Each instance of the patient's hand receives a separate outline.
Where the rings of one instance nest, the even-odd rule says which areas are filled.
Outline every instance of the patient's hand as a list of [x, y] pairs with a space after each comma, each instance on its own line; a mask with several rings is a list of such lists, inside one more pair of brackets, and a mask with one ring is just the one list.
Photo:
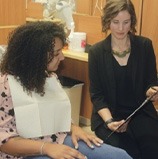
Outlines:
[[81, 128], [75, 125], [72, 125], [71, 132], [72, 130], [72, 141], [76, 149], [78, 149], [78, 142], [79, 140], [83, 140], [90, 148], [94, 148], [93, 144], [95, 144], [97, 146], [101, 146], [101, 145], [103, 142], [101, 139], [92, 134], [86, 132]]

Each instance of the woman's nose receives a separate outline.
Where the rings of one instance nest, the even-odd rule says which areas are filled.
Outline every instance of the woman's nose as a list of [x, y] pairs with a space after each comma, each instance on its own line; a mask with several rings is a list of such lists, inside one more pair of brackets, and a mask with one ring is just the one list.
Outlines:
[[119, 30], [122, 31], [123, 29], [123, 24], [119, 24]]

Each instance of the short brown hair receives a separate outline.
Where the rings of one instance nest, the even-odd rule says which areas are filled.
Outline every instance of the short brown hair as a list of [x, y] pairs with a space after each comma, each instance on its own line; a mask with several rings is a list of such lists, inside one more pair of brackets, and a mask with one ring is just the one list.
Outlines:
[[137, 22], [135, 10], [133, 3], [129, 0], [107, 0], [105, 7], [103, 9], [103, 14], [101, 18], [102, 24], [102, 30], [103, 32], [107, 32], [109, 30], [110, 24], [112, 19], [117, 16], [120, 11], [124, 11], [124, 10], [128, 11], [131, 16], [131, 31], [132, 33], [136, 33], [136, 24]]

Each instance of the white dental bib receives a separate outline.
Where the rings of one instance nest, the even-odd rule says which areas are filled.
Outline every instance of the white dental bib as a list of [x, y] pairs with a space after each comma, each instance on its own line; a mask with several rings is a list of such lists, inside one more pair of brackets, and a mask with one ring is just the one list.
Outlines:
[[52, 77], [46, 79], [45, 89], [45, 93], [44, 96], [40, 96], [39, 94], [32, 92], [32, 95], [28, 95], [26, 91], [24, 91], [22, 86], [20, 84], [12, 75], [8, 75], [8, 79], [12, 98], [15, 115], [17, 131], [23, 137], [27, 138], [31, 138], [50, 135], [54, 134], [58, 132], [66, 132], [70, 131], [71, 121], [71, 106], [70, 101], [68, 97], [60, 84], [56, 78], [56, 76], [52, 76]]

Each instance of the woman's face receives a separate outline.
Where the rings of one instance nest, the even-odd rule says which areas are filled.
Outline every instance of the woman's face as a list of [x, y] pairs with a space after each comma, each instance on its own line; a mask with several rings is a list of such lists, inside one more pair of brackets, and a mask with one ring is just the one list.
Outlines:
[[[60, 38], [56, 37], [58, 38], [55, 38], [55, 41], [54, 52], [52, 52], [53, 56], [54, 56], [49, 62], [47, 66], [47, 70], [51, 72], [54, 71], [56, 71], [57, 70], [60, 63], [60, 61], [64, 60], [64, 56], [62, 52], [63, 46], [63, 44]], [[51, 54], [51, 52], [48, 53]]]
[[115, 38], [120, 40], [125, 38], [130, 30], [131, 28], [131, 17], [128, 11], [124, 10], [126, 11], [122, 11], [118, 13], [118, 15], [111, 20], [110, 27], [111, 33]]

